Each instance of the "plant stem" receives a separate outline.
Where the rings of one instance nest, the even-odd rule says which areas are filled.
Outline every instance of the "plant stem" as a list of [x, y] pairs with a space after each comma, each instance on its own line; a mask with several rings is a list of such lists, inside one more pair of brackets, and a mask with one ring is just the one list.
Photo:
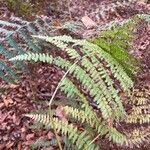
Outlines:
[[51, 109], [51, 104], [49, 107], [50, 116], [50, 120], [51, 120], [54, 131], [55, 136], [59, 147], [59, 150], [63, 150], [61, 144], [60, 139], [57, 133], [53, 119], [53, 115]]

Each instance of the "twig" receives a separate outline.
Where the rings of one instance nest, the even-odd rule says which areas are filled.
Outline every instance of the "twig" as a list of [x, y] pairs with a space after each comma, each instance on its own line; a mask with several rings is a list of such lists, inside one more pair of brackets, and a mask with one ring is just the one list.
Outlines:
[[54, 92], [49, 102], [49, 106], [51, 106], [53, 100], [58, 90], [62, 83], [62, 82], [69, 72], [74, 66], [74, 65], [78, 63], [79, 60], [77, 60], [66, 72], [61, 79]]
[[[90, 143], [89, 145], [88, 143], [88, 147], [89, 146], [97, 140], [101, 134], [98, 134]], [[87, 148], [87, 146], [83, 149], [86, 150]]]

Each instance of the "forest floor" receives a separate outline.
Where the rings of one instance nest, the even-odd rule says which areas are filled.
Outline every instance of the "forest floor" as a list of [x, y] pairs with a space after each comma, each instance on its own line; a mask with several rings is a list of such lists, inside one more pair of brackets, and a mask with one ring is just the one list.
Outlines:
[[[34, 111], [38, 110], [44, 107], [44, 104], [39, 103], [45, 99], [49, 99], [58, 83], [58, 81], [62, 75], [56, 67], [41, 65], [39, 69], [35, 70], [33, 77], [23, 75], [21, 80], [16, 84], [7, 84], [0, 80], [0, 86], [7, 88], [7, 91], [2, 93], [0, 96], [0, 150], [28, 150], [30, 145], [35, 142], [37, 138], [46, 139], [51, 139], [53, 136], [53, 132], [44, 130], [29, 129], [29, 125], [33, 124], [33, 121], [25, 117], [24, 118], [24, 114]], [[110, 0], [105, 1], [103, 0], [88, 0], [84, 1], [80, 0], [72, 0], [68, 8], [62, 2], [59, 7], [62, 8], [58, 11], [53, 11], [48, 8], [48, 1], [44, 1], [45, 4], [43, 10], [38, 15], [46, 15], [51, 18], [55, 24], [60, 24], [65, 21], [75, 20], [77, 21], [86, 16], [90, 17], [96, 24], [101, 25], [109, 22], [115, 19], [121, 19], [128, 18], [136, 14], [145, 12], [146, 13], [150, 12], [150, 4], [141, 3], [137, 3], [131, 6], [121, 6], [117, 5], [114, 1]], [[145, 88], [148, 90], [150, 89], [150, 29], [150, 25], [141, 22], [138, 29], [135, 39], [133, 42], [134, 47], [131, 51], [140, 61], [142, 65], [142, 72], [138, 74], [136, 82], [135, 87], [140, 89]], [[9, 20], [10, 15], [17, 15], [17, 13], [10, 11], [4, 4], [0, 6], [0, 20]], [[110, 144], [106, 147], [105, 143], [103, 149], [109, 150], [113, 149], [117, 150], [117, 148]], [[150, 149], [149, 145], [145, 145], [137, 149], [146, 150]], [[58, 93], [56, 97], [58, 100], [64, 96]], [[42, 149], [45, 150], [53, 150], [53, 146], [48, 149]], [[33, 86], [35, 87], [36, 83], [36, 88], [33, 93]], [[39, 99], [37, 104], [34, 99]], [[31, 17], [34, 19], [34, 16]], [[83, 32], [86, 33], [87, 31]]]

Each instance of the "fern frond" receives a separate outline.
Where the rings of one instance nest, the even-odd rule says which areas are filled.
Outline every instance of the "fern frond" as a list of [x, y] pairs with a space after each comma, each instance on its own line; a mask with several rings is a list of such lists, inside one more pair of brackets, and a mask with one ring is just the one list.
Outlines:
[[123, 89], [127, 90], [128, 88], [132, 87], [133, 83], [131, 79], [129, 77], [124, 71], [122, 66], [113, 58], [112, 59], [111, 55], [96, 45], [84, 40], [79, 40], [74, 39], [69, 36], [61, 36], [49, 37], [39, 36], [35, 36], [35, 37], [46, 40], [47, 41], [55, 45], [60, 48], [65, 49], [67, 45], [66, 44], [62, 44], [62, 42], [65, 43], [75, 43], [73, 44], [78, 45], [84, 47], [81, 49], [84, 53], [88, 55], [89, 53], [93, 53], [94, 52], [99, 53], [95, 56], [97, 56], [102, 60], [106, 61], [108, 64], [107, 66], [109, 67], [111, 71], [114, 75], [120, 82]]
[[61, 91], [62, 91], [69, 97], [74, 97], [78, 96], [79, 97], [81, 102], [82, 102], [81, 108], [85, 110], [83, 111], [86, 111], [86, 114], [90, 117], [88, 118], [92, 118], [100, 121], [100, 118], [98, 118], [95, 112], [92, 107], [91, 105], [90, 107], [88, 100], [86, 98], [80, 91], [72, 81], [66, 77], [62, 82], [60, 87]]
[[139, 147], [145, 142], [149, 143], [150, 137], [150, 129], [148, 128], [138, 128], [136, 129], [135, 129], [131, 132], [127, 133], [128, 137], [126, 143], [124, 143], [128, 146], [133, 147], [135, 144], [138, 148]]
[[[105, 118], [109, 118], [107, 117], [112, 116], [112, 110], [107, 101], [106, 102], [106, 98], [103, 95], [102, 91], [100, 90], [99, 85], [95, 83], [83, 69], [79, 66], [75, 65], [73, 69], [69, 72], [71, 73], [78, 79], [85, 88], [89, 91], [91, 96], [94, 97], [93, 102], [94, 100], [97, 104], [99, 109], [101, 109], [102, 113], [102, 116]], [[61, 58], [57, 59], [56, 58], [55, 64], [63, 69], [67, 70], [73, 65], [70, 62], [65, 60]]]
[[57, 144], [57, 143], [56, 139], [48, 140], [50, 141], [46, 140], [38, 139], [34, 144], [30, 144], [32, 145], [30, 146], [32, 150], [35, 149], [35, 150], [42, 147], [43, 148], [45, 148], [51, 146], [56, 146]]
[[68, 107], [70, 106], [65, 106], [64, 109], [66, 113], [66, 114], [71, 115], [74, 119], [78, 120], [82, 123], [86, 122], [87, 123], [93, 127], [95, 122], [91, 119], [95, 119], [93, 118], [88, 116], [88, 112], [87, 114], [84, 110], [79, 110], [78, 108]]
[[[85, 57], [81, 59], [81, 64], [84, 68], [85, 66], [86, 71], [90, 73], [91, 76], [94, 80], [99, 86], [103, 92], [103, 93], [108, 101], [108, 103], [111, 103], [112, 97], [116, 96], [115, 97], [115, 99], [118, 104], [116, 105], [119, 105], [120, 112], [118, 112], [117, 116], [122, 116], [123, 111], [123, 107], [119, 98], [117, 95], [117, 93], [113, 87], [111, 85], [111, 90], [113, 90], [113, 94], [112, 96], [110, 92], [107, 88], [107, 84], [106, 86], [105, 83], [101, 78], [101, 74], [95, 69], [94, 68], [93, 64]], [[77, 58], [75, 59], [80, 59], [81, 57], [77, 52], [75, 49], [69, 48], [68, 47], [66, 43], [62, 43], [64, 42], [68, 42], [73, 41], [71, 42], [78, 41], [68, 36], [64, 36], [60, 37], [59, 36], [55, 37], [47, 37], [39, 36], [35, 36], [33, 37], [38, 37], [38, 38], [46, 40], [46, 41], [51, 43], [55, 45], [63, 50], [65, 50], [72, 59]], [[88, 54], [88, 56], [93, 57], [93, 55]], [[62, 40], [63, 41], [58, 41], [58, 40]], [[98, 63], [100, 63], [99, 61]], [[117, 110], [116, 111], [117, 113]]]
[[148, 104], [149, 100], [148, 98], [142, 97], [133, 97], [129, 102], [129, 104], [142, 105]]
[[[44, 40], [53, 44], [63, 50], [65, 50], [72, 59], [74, 58], [78, 59], [82, 57], [77, 53], [76, 49], [68, 48], [68, 42], [73, 43], [74, 43], [77, 45], [83, 46], [83, 50], [81, 47], [82, 52], [90, 57], [95, 58], [95, 56], [89, 54], [95, 53], [95, 52], [99, 54], [100, 52], [100, 50], [95, 51], [96, 48], [97, 50], [97, 46], [95, 49], [95, 45], [90, 45], [93, 43], [90, 43], [84, 40], [76, 40], [69, 36], [61, 36], [51, 37], [37, 36], [33, 36]], [[110, 92], [108, 92], [107, 86], [106, 86], [104, 81], [100, 78], [101, 76], [101, 75], [96, 73], [99, 73], [95, 70], [93, 72], [93, 65], [87, 58], [83, 58], [81, 62], [83, 62], [80, 64], [84, 66], [82, 67], [86, 67], [86, 70], [90, 72], [88, 73], [93, 73], [90, 75], [98, 78], [94, 78], [97, 82], [102, 90], [108, 101], [110, 104], [110, 102], [112, 98], [111, 96], [115, 97], [115, 100], [118, 106], [119, 106], [120, 112], [118, 112], [118, 116], [120, 113], [120, 117], [121, 116], [123, 112], [123, 108], [119, 98], [117, 95], [118, 92], [111, 86], [111, 90], [113, 90], [113, 95], [110, 95]], [[113, 73], [115, 73], [115, 75], [114, 76], [118, 78], [121, 83], [124, 87], [124, 88], [128, 89], [129, 87], [130, 86], [125, 83], [129, 83], [131, 87], [133, 83], [132, 82], [130, 78], [126, 75], [121, 67], [120, 68], [121, 69], [116, 72], [114, 67], [116, 65], [117, 65], [117, 68], [119, 68], [119, 64], [114, 64], [114, 66], [112, 64], [110, 67], [110, 69], [113, 69]], [[91, 49], [92, 50], [93, 48], [93, 51], [90, 51], [88, 54], [87, 47]], [[110, 81], [108, 75], [107, 77], [106, 75], [107, 79], [106, 81], [108, 82]], [[98, 65], [101, 65], [100, 61], [98, 61]], [[121, 72], [122, 74], [122, 76], [118, 76], [120, 75]], [[107, 60], [109, 61], [111, 56]], [[96, 80], [99, 78], [100, 81]], [[125, 81], [123, 84], [123, 80]], [[89, 65], [86, 64], [88, 63]], [[90, 68], [91, 65], [91, 70]], [[119, 75], [118, 73], [119, 71]], [[96, 77], [95, 75], [96, 74]], [[127, 79], [129, 80], [126, 80]]]
[[[90, 124], [90, 126], [98, 132], [98, 134], [102, 135], [106, 135], [106, 133], [110, 141], [114, 141], [116, 143], [122, 144], [125, 140], [126, 139], [125, 135], [122, 134], [122, 137], [121, 134], [116, 130], [111, 127], [108, 126], [107, 123], [102, 122], [101, 118], [98, 118], [96, 113], [90, 105], [86, 99], [83, 94], [80, 93], [80, 92], [74, 84], [69, 79], [65, 78], [62, 83], [61, 87], [60, 87], [63, 92], [64, 90], [65, 94], [68, 94], [69, 92], [69, 96], [73, 96], [78, 95], [80, 99], [83, 104], [81, 106], [82, 109], [81, 112], [82, 115], [80, 115], [80, 111], [77, 109], [76, 108], [74, 112], [74, 109], [70, 107], [67, 107], [63, 108], [67, 111], [65, 111], [68, 115], [70, 114], [71, 116], [79, 121], [84, 121], [82, 122]], [[120, 141], [118, 140], [119, 138], [120, 140]], [[85, 113], [86, 115], [83, 114]], [[83, 119], [82, 117], [83, 115]], [[92, 123], [91, 121], [92, 119]]]
[[148, 123], [149, 125], [150, 121], [150, 114], [131, 114], [127, 116], [126, 122], [129, 123], [139, 123], [141, 124]]
[[[96, 98], [92, 99], [97, 103], [99, 109], [101, 109], [103, 117], [106, 118], [110, 118], [108, 117], [112, 116], [112, 110], [108, 103], [103, 95], [102, 91], [100, 90], [99, 85], [97, 85], [81, 67], [77, 65], [73, 65], [75, 66], [70, 70], [70, 74], [71, 72], [77, 80], [79, 80], [83, 85], [89, 91], [91, 96]], [[37, 61], [39, 57], [37, 56], [39, 55], [41, 59], [40, 61], [44, 61], [45, 63], [46, 59], [45, 61], [45, 55], [42, 55], [31, 53], [27, 53], [29, 54], [20, 55], [13, 58], [10, 60], [35, 60]], [[68, 70], [72, 65], [70, 62], [60, 57], [56, 57], [58, 58], [53, 58], [53, 62], [51, 62], [64, 70]]]
[[[114, 116], [118, 116], [118, 118], [122, 117], [125, 114], [124, 109], [121, 102], [120, 98], [119, 98], [117, 90], [112, 86], [112, 84], [111, 80], [108, 75], [104, 70], [102, 70], [103, 68], [101, 64], [96, 64], [98, 65], [97, 66], [99, 65], [99, 69], [100, 67], [99, 71], [96, 66], [95, 68], [95, 64], [91, 63], [87, 58], [84, 58], [81, 60], [81, 64], [84, 68], [85, 66], [86, 71], [89, 72], [89, 73], [91, 77], [95, 82], [100, 87], [108, 102], [111, 106], [111, 107], [115, 108], [114, 114], [116, 113], [118, 114]], [[105, 74], [105, 77], [101, 75]], [[92, 60], [92, 55], [91, 58]], [[113, 99], [114, 101], [111, 100]]]
[[[122, 40], [119, 35], [119, 31], [114, 35], [113, 40], [109, 40], [111, 39], [104, 34], [104, 37], [99, 36], [92, 40], [92, 42], [100, 47], [104, 50], [106, 51], [113, 57], [117, 60], [119, 64], [121, 64], [124, 69], [127, 73], [129, 75], [131, 75], [135, 73], [137, 66], [137, 62], [134, 57], [127, 52], [127, 50], [130, 46], [127, 41], [129, 41], [129, 36], [128, 39]], [[109, 32], [108, 30], [107, 32]], [[125, 34], [127, 34], [126, 32]]]
[[139, 105], [149, 105], [149, 101], [150, 95], [149, 91], [140, 91], [136, 89], [133, 89], [135, 90], [130, 93], [133, 95], [130, 95], [130, 100], [128, 100], [128, 103], [136, 106]]
[[115, 142], [113, 143], [117, 143], [123, 145], [123, 144], [126, 140], [126, 136], [118, 131], [114, 128], [113, 127], [109, 127], [108, 125], [103, 122], [102, 122], [96, 118], [90, 116], [85, 112], [87, 112], [86, 110], [82, 111], [84, 110], [79, 110], [79, 109], [66, 106], [65, 108], [64, 106], [64, 109], [66, 113], [66, 114], [71, 116], [75, 119], [81, 122], [82, 123], [86, 123], [92, 127], [92, 128], [97, 130], [98, 134], [102, 135], [106, 135], [106, 138], [107, 136], [109, 140]]
[[[51, 118], [49, 114], [31, 114], [29, 115], [30, 114], [26, 115], [26, 116], [31, 118], [35, 120], [44, 124], [44, 125], [51, 126], [51, 128], [54, 128], [55, 125], [55, 130], [56, 128], [58, 132], [60, 132], [65, 135], [68, 135], [68, 139], [74, 144], [76, 145], [78, 149], [83, 149], [85, 148], [91, 150], [99, 150], [99, 149], [98, 145], [93, 144], [93, 142], [91, 145], [91, 138], [87, 133], [86, 131], [82, 132], [81, 132], [76, 128], [78, 127], [76, 127], [71, 124], [70, 124], [66, 121], [60, 120], [57, 118]], [[53, 125], [52, 123], [53, 121]]]

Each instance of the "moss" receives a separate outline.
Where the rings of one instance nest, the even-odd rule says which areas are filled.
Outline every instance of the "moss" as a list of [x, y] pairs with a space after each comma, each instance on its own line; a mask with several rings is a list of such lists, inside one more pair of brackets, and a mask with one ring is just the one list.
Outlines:
[[14, 12], [17, 16], [22, 17], [28, 19], [32, 18], [35, 14], [39, 12], [43, 7], [44, 1], [39, 0], [33, 1], [17, 0], [6, 0], [5, 2], [9, 10]]

